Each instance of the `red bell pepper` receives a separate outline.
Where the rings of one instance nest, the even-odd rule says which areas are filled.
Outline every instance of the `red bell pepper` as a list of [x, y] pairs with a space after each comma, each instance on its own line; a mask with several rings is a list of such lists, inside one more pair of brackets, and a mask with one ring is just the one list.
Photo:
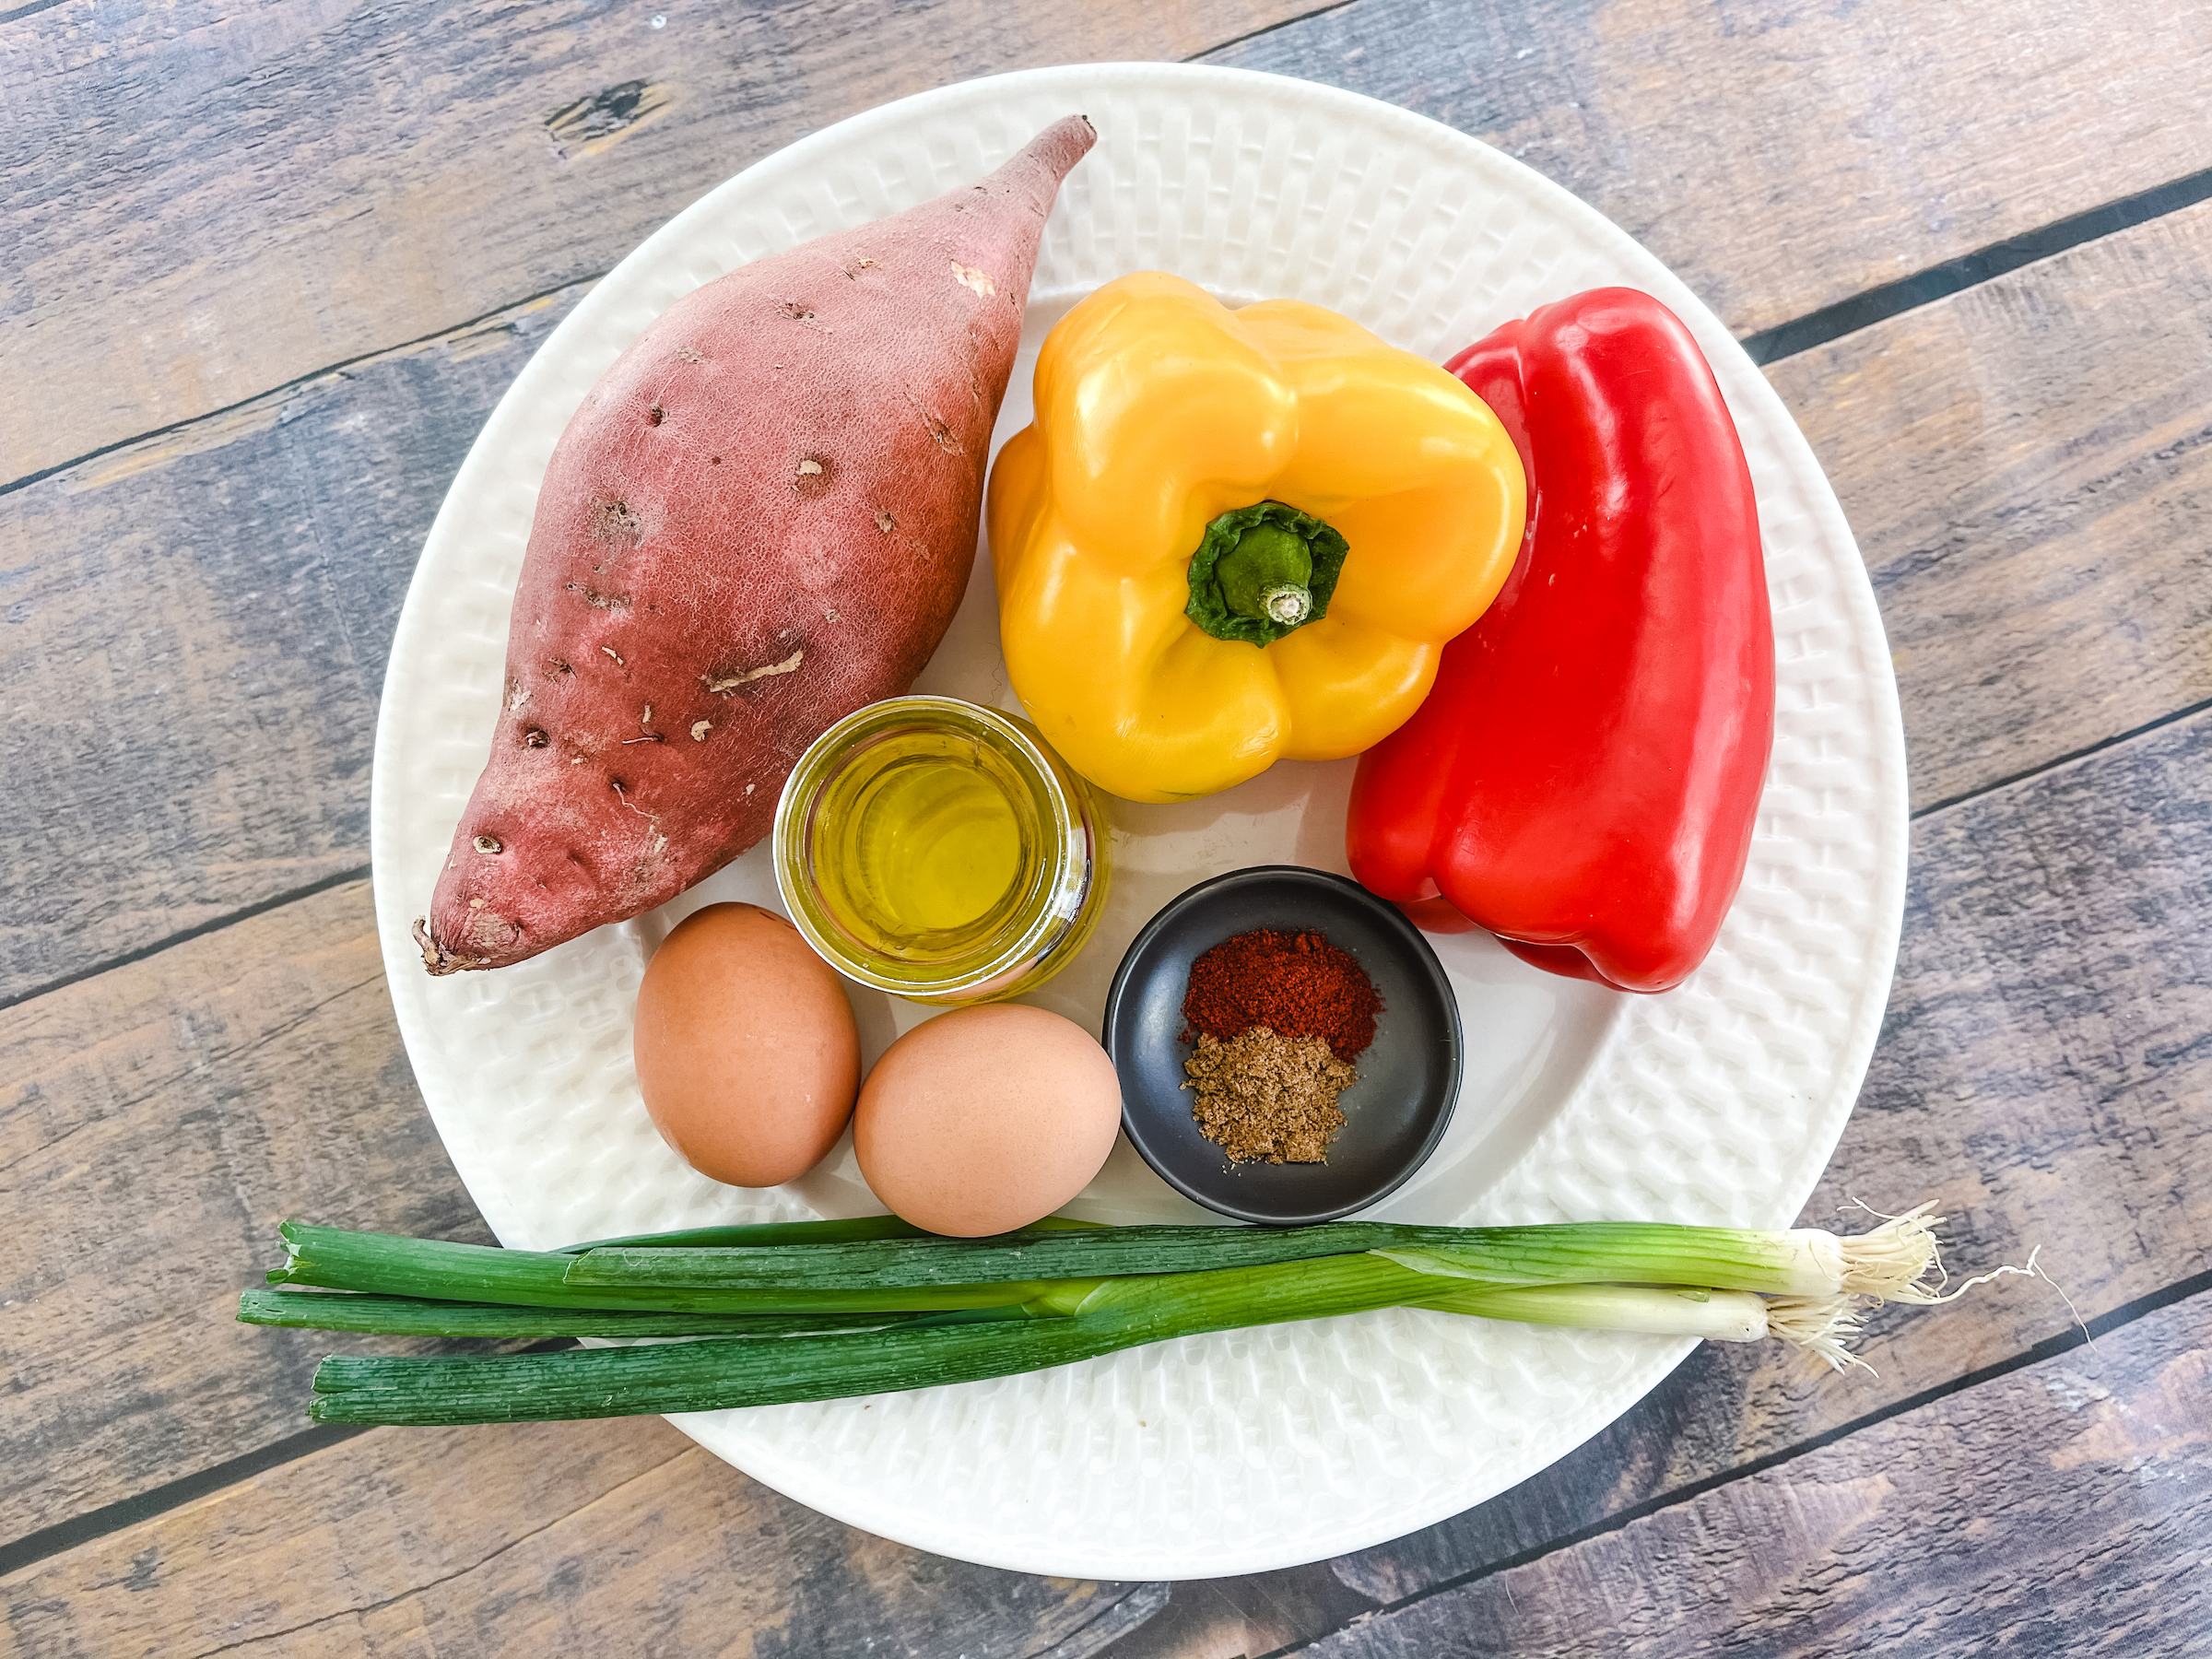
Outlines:
[[1709, 366], [1682, 322], [1642, 292], [1613, 288], [1578, 294], [1500, 328], [1446, 365], [1494, 409], [1516, 444], [1528, 479], [1528, 526], [1515, 567], [1488, 611], [1445, 649], [1434, 688], [1411, 720], [1360, 759], [1350, 802], [1347, 853], [1357, 878], [1433, 932], [1488, 927], [1518, 957], [1551, 971], [1648, 993], [1677, 985], [1708, 953], [1742, 877], [1771, 742], [1774, 666], [1771, 618], [1752, 484], [1736, 433]]

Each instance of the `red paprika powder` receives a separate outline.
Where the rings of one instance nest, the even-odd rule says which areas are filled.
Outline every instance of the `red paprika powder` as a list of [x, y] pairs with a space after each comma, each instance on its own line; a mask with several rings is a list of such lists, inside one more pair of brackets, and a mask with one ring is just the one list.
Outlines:
[[1226, 1041], [1262, 1025], [1285, 1037], [1313, 1035], [1323, 1038], [1340, 1060], [1349, 1061], [1371, 1043], [1382, 998], [1353, 956], [1330, 943], [1324, 934], [1260, 929], [1235, 935], [1209, 948], [1194, 961], [1182, 1006], [1187, 1042], [1200, 1030]]

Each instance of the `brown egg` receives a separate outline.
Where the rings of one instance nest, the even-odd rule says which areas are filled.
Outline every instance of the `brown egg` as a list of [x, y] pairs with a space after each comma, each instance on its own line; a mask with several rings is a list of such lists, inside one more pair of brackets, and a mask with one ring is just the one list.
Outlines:
[[854, 1148], [864, 1176], [877, 1197], [900, 1218], [934, 1232], [970, 1238], [1014, 1230], [1050, 1214], [1086, 1187], [1112, 1148], [1120, 1120], [1121, 1098], [1115, 1069], [1101, 1047], [1081, 1028], [1058, 1015], [1026, 1006], [1001, 1004], [956, 1008], [911, 1030], [882, 1054], [863, 1087], [854, 1120]]
[[752, 904], [721, 903], [698, 911], [674, 929], [649, 963], [639, 993], [632, 1051], [644, 1102], [665, 1141], [695, 1168], [715, 1180], [740, 1186], [771, 1186], [794, 1178], [817, 1163], [834, 1146], [853, 1111], [860, 1075], [856, 1023], [840, 979], [783, 917]]

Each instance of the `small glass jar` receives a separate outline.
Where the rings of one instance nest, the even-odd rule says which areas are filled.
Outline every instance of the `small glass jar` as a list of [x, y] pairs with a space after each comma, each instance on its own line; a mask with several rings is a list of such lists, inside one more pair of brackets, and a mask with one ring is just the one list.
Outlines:
[[774, 826], [772, 856], [781, 894], [793, 921], [813, 947], [839, 971], [864, 984], [919, 1001], [953, 1004], [999, 1000], [1035, 988], [1071, 959], [1088, 937], [1102, 905], [1108, 873], [1106, 824], [1097, 798], [1025, 720], [951, 698], [910, 695], [868, 705], [835, 724], [802, 753], [782, 793]]

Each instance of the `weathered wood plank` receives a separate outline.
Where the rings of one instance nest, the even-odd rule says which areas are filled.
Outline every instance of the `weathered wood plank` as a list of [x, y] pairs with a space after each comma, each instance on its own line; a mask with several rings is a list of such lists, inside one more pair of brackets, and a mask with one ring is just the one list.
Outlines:
[[[2212, 714], [2206, 713], [1920, 822], [1895, 992], [1864, 1094], [1804, 1223], [1830, 1226], [1852, 1195], [1891, 1208], [1934, 1194], [1952, 1215], [1955, 1266], [2024, 1261], [2030, 1249], [2086, 1317], [2110, 1311], [2212, 1266], [2212, 947], [2202, 922], [2212, 911]], [[2003, 1280], [1942, 1310], [1886, 1310], [1864, 1349], [1880, 1375], [1828, 1376], [1781, 1351], [1708, 1344], [1630, 1414], [1539, 1477], [1444, 1524], [1332, 1563], [1335, 1577], [1371, 1605], [1393, 1605], [1444, 1583], [1547, 1548], [1620, 1512], [1806, 1442], [2065, 1333], [2067, 1306], [2048, 1285]], [[1177, 1584], [1170, 1610], [1114, 1658], [1266, 1652], [1332, 1627], [1295, 1619], [1326, 1598], [1277, 1599], [1248, 1612], [1241, 1585]]]
[[1432, 1654], [1656, 1659], [1727, 1651], [1776, 1654], [1911, 1653], [1916, 1659], [1975, 1659], [1990, 1653], [2124, 1653], [2131, 1659], [2182, 1659], [2203, 1652], [2212, 1610], [2212, 1294], [2145, 1316], [2099, 1342], [1869, 1427], [1850, 1438], [1541, 1559], [1367, 1619], [1304, 1650], [1315, 1659], [1425, 1659]]
[[55, 388], [56, 395], [10, 398], [0, 411], [0, 483], [261, 394], [282, 383], [600, 274], [680, 207], [762, 155], [839, 118], [933, 86], [1030, 65], [1098, 58], [1181, 58], [1297, 14], [1300, 0], [1206, 0], [1171, 6], [1111, 0], [1077, 6], [1008, 7], [980, 0], [857, 0], [831, 10], [794, 5], [667, 6], [665, 0], [590, 0], [456, 10], [430, 0], [369, 7], [301, 0], [241, 16], [209, 0], [160, 0], [85, 29], [72, 4], [0, 28], [0, 217], [11, 229], [0, 244], [0, 346], [15, 386]]
[[2212, 697], [2212, 203], [2094, 243], [1772, 367], [1769, 372], [1820, 454], [1863, 546], [1884, 610], [1903, 697], [1914, 806], [1922, 807], [2030, 770]]
[[1243, 1659], [1283, 1653], [1375, 1612], [1379, 1604], [1347, 1585], [1324, 1562], [1236, 1578], [1177, 1583], [1165, 1586], [1164, 1606], [1103, 1653], [1100, 1659]]
[[2212, 166], [2212, 139], [2202, 115], [2212, 96], [2212, 22], [2204, 14], [2056, 0], [1925, 6], [1915, 0], [1868, 0], [1821, 8], [1772, 0], [1714, 6], [1696, 0], [1608, 0], [1467, 6], [1446, 0], [1360, 0], [1216, 53], [1209, 59], [1342, 86], [1430, 116], [1496, 145], [1574, 191], [1653, 249], [1740, 334], [1761, 330], [2043, 225]]
[[963, 1565], [887, 1543], [809, 1512], [740, 1476], [656, 1419], [430, 1431], [375, 1430], [0, 1580], [12, 1654], [200, 1654], [228, 1649], [348, 1655], [619, 1653], [751, 1655], [882, 1653], [998, 1659], [1083, 1659], [1105, 1647], [1158, 1605], [1154, 1588], [1043, 1578]]
[[194, 926], [366, 865], [368, 779], [376, 709], [400, 601], [441, 495], [484, 419], [530, 353], [586, 289], [524, 305], [480, 326], [304, 383], [0, 498], [0, 769], [12, 785], [0, 798], [0, 837], [12, 892], [0, 921], [0, 1003]]
[[[865, 0], [826, 17], [794, 6], [664, 8], [661, 0], [586, 1], [459, 14], [423, 0], [364, 11], [304, 0], [239, 19], [206, 0], [172, 0], [99, 34], [62, 28], [52, 11], [0, 27], [0, 206], [16, 251], [0, 250], [0, 280], [21, 297], [0, 319], [0, 347], [26, 385], [69, 387], [68, 398], [21, 398], [0, 409], [1, 482], [597, 274], [711, 184], [809, 129], [914, 89], [1033, 64], [1200, 54], [1311, 8], [1299, 0], [1035, 7]], [[1413, 108], [1502, 146], [1598, 205], [1666, 257], [1740, 332], [1762, 328], [1997, 240], [2212, 165], [2199, 116], [2212, 88], [2212, 30], [2195, 10], [2042, 1], [1929, 7], [1900, 0], [1818, 8], [1624, 0], [1466, 8], [1440, 0], [1362, 0], [1213, 53], [1215, 60], [1344, 85]]]
[[396, 1040], [365, 880], [276, 911], [0, 1014], [0, 1208], [21, 1244], [0, 1260], [0, 1373], [7, 1377], [8, 1478], [0, 1489], [0, 1538], [12, 1539], [299, 1432], [312, 1369], [329, 1343], [323, 1334], [255, 1329], [233, 1323], [236, 1293], [282, 1255], [272, 1230], [286, 1215], [491, 1241], [438, 1143]]

